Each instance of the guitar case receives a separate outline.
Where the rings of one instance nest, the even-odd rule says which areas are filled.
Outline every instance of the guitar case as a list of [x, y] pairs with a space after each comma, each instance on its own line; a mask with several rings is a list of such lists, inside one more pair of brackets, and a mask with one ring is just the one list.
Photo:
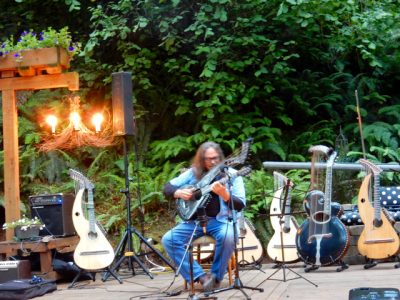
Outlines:
[[5, 282], [0, 285], [0, 299], [5, 300], [24, 300], [29, 299], [40, 296], [53, 291], [57, 289], [57, 286], [55, 280], [46, 280], [38, 277], [34, 277], [31, 279], [25, 279], [13, 280]]
[[349, 295], [349, 300], [400, 300], [400, 293], [398, 289], [396, 288], [371, 288], [364, 287], [360, 288], [355, 288], [350, 290]]

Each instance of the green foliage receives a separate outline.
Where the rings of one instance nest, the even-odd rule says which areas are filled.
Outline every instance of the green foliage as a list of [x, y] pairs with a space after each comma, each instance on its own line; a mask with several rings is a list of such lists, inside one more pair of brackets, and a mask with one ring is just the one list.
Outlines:
[[[163, 184], [189, 162], [198, 145], [207, 140], [213, 140], [221, 144], [226, 155], [238, 148], [248, 136], [254, 137], [252, 148], [254, 166], [266, 160], [309, 161], [308, 146], [316, 144], [334, 146], [340, 127], [349, 141], [347, 161], [355, 161], [363, 156], [354, 90], [359, 94], [364, 137], [368, 158], [381, 162], [399, 161], [400, 126], [398, 122], [400, 114], [398, 83], [400, 59], [398, 41], [400, 29], [398, 2], [391, 0], [374, 1], [294, 0], [246, 1], [204, 0], [195, 2], [181, 1], [96, 1], [56, 0], [20, 1], [0, 5], [4, 19], [1, 25], [2, 40], [31, 29], [36, 32], [49, 27], [59, 30], [68, 24], [72, 35], [85, 47], [73, 63], [73, 70], [79, 72], [81, 92], [86, 96], [83, 105], [92, 105], [91, 95], [111, 105], [111, 73], [123, 70], [132, 72], [133, 84], [137, 153], [129, 155], [129, 173], [134, 179], [130, 184], [132, 200], [132, 218], [136, 223], [154, 221], [159, 223], [159, 214], [169, 214], [173, 220], [173, 206], [160, 195]], [[61, 99], [66, 91], [47, 91], [29, 94], [25, 99], [18, 98], [20, 161], [22, 200], [35, 193], [68, 191], [74, 190], [66, 170], [71, 167], [82, 169], [96, 185], [95, 197], [100, 219], [107, 229], [116, 232], [124, 230], [126, 214], [124, 196], [118, 191], [125, 186], [122, 152], [118, 146], [102, 150], [83, 148], [68, 152], [39, 153], [37, 147], [42, 138], [43, 123], [41, 117], [46, 110], [66, 111]], [[257, 169], [246, 182], [248, 201], [247, 215], [254, 220], [257, 216], [268, 212], [273, 186], [272, 175]], [[336, 195], [340, 202], [353, 200], [358, 181], [356, 173], [336, 179], [347, 184]], [[286, 173], [303, 192], [309, 182], [309, 174], [301, 170]], [[268, 220], [256, 220], [266, 239], [271, 232]], [[384, 182], [398, 182], [398, 175], [384, 172]], [[303, 195], [294, 195], [294, 203], [300, 206]]]

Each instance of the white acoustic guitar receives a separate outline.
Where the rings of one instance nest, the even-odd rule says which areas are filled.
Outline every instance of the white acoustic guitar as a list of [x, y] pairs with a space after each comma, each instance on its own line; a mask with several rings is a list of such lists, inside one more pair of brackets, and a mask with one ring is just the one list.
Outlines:
[[[238, 250], [238, 261], [240, 265], [246, 265], [254, 263], [258, 263], [263, 257], [263, 250], [261, 242], [259, 241], [254, 232], [254, 228], [250, 221], [242, 217], [238, 218], [238, 222], [240, 230], [238, 242], [237, 246]], [[214, 252], [215, 246], [215, 240], [210, 236], [206, 235], [199, 238], [195, 239], [193, 243], [194, 247], [193, 251], [194, 255], [194, 260], [199, 258], [202, 262], [210, 260]]]
[[[283, 175], [277, 172], [273, 172], [276, 189], [270, 208], [271, 217], [270, 218], [271, 224], [274, 230], [274, 234], [268, 244], [267, 251], [269, 257], [276, 262], [294, 262], [299, 260], [299, 258], [296, 246], [296, 233], [299, 226], [293, 216], [290, 215], [291, 207], [291, 193], [292, 183]], [[282, 207], [284, 201], [286, 207]], [[286, 201], [282, 200], [286, 197]], [[281, 215], [283, 211], [285, 213]]]
[[[83, 174], [71, 168], [69, 172], [72, 179], [76, 180], [80, 188], [74, 202], [72, 214], [72, 218], [75, 229], [80, 238], [80, 240], [74, 252], [74, 261], [80, 268], [88, 270], [96, 270], [108, 267], [114, 261], [114, 251], [112, 246], [107, 239], [104, 233], [96, 223], [94, 211], [93, 190], [94, 186]], [[87, 212], [88, 220], [86, 219], [82, 208], [85, 189], [87, 190], [88, 199], [87, 204]]]

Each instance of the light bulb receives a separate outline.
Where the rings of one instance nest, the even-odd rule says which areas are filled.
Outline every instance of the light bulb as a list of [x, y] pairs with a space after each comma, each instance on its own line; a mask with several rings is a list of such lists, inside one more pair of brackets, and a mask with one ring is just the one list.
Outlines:
[[80, 130], [80, 126], [81, 118], [78, 112], [75, 111], [70, 114], [70, 121], [72, 122], [74, 129], [74, 130], [78, 131]]
[[51, 128], [51, 133], [54, 134], [55, 132], [56, 126], [58, 122], [57, 116], [56, 118], [54, 115], [50, 115], [46, 118], [46, 122], [48, 123]]
[[95, 114], [94, 114], [92, 118], [92, 122], [95, 127], [96, 134], [97, 133], [101, 131], [101, 125], [104, 119], [102, 114], [101, 113], [97, 113]]

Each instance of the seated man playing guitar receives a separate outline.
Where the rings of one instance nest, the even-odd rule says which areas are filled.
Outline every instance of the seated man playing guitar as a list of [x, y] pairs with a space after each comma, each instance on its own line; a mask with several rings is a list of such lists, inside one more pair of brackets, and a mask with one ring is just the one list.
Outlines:
[[[200, 282], [205, 291], [210, 291], [218, 287], [226, 272], [229, 260], [234, 250], [235, 245], [234, 234], [231, 217], [232, 215], [231, 207], [233, 202], [234, 209], [239, 211], [245, 207], [245, 191], [243, 181], [241, 177], [236, 177], [224, 184], [218, 181], [224, 173], [218, 171], [216, 176], [209, 182], [211, 189], [208, 202], [205, 206], [205, 212], [207, 220], [206, 228], [199, 227], [198, 225], [194, 234], [194, 239], [202, 236], [206, 233], [214, 238], [216, 242], [213, 262], [210, 274], [206, 273], [196, 260], [193, 264], [193, 278], [195, 282]], [[225, 158], [219, 145], [213, 142], [205, 142], [198, 148], [191, 167], [177, 177], [169, 181], [164, 187], [164, 193], [167, 198], [182, 199], [186, 201], [191, 201], [198, 198], [195, 194], [195, 189], [186, 185], [194, 185], [200, 181], [211, 169], [218, 168]], [[197, 214], [194, 214], [189, 220], [183, 221], [164, 235], [162, 239], [163, 246], [176, 265], [180, 265], [184, 255], [187, 244], [196, 226]], [[187, 282], [190, 282], [190, 267], [188, 255], [185, 255], [180, 272], [180, 273]], [[232, 168], [228, 168], [228, 173], [235, 172]]]

